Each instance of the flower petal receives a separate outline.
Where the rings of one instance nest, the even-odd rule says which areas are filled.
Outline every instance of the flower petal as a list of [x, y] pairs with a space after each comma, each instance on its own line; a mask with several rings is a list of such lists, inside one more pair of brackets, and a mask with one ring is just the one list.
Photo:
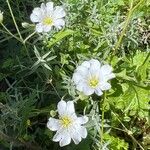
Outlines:
[[42, 18], [42, 15], [41, 10], [38, 6], [37, 8], [34, 8], [31, 15], [30, 16], [31, 21], [34, 22], [40, 22]]
[[57, 19], [55, 20], [54, 21], [54, 26], [59, 29], [61, 29], [64, 25], [65, 27], [65, 21], [62, 19]]
[[48, 25], [49, 26], [44, 26], [43, 29], [44, 32], [49, 32], [51, 30], [52, 26]]
[[105, 81], [107, 81], [111, 79], [115, 78], [115, 74], [111, 72], [113, 71], [111, 70], [113, 70], [111, 66], [107, 64], [108, 65], [104, 65], [101, 67], [101, 71], [105, 79]]
[[80, 65], [82, 66], [78, 66], [76, 70], [76, 72], [77, 72], [84, 78], [86, 78], [88, 74], [88, 72], [89, 72], [87, 67]]
[[69, 127], [69, 132], [71, 137], [73, 140], [75, 144], [79, 144], [81, 141], [81, 137], [79, 133], [77, 131], [76, 127], [74, 126], [70, 128]]
[[68, 101], [66, 104], [66, 110], [68, 115], [74, 114], [75, 113], [74, 102], [72, 101]]
[[78, 130], [82, 138], [86, 138], [87, 136], [87, 129], [85, 127], [81, 126], [78, 128]]
[[84, 124], [88, 122], [88, 117], [86, 116], [81, 116], [83, 117], [79, 117], [78, 116], [77, 121], [79, 124]]
[[100, 68], [101, 65], [99, 61], [95, 59], [92, 59], [88, 62], [90, 62], [90, 66], [89, 70], [91, 74], [95, 73], [93, 74], [97, 73], [98, 70], [99, 72]]
[[115, 74], [113, 73], [112, 73], [108, 75], [105, 75], [105, 81], [107, 81], [111, 79], [115, 78]]
[[85, 61], [80, 65], [87, 68], [90, 68], [90, 62], [89, 61]]
[[99, 96], [101, 96], [103, 93], [101, 90], [100, 86], [99, 86], [95, 89], [95, 93]]
[[66, 16], [66, 14], [62, 6], [56, 6], [54, 12], [53, 11], [53, 16], [57, 19], [62, 18]]
[[60, 116], [64, 115], [66, 112], [66, 102], [62, 100], [58, 103], [57, 107], [58, 111], [58, 112]]
[[102, 83], [100, 86], [101, 90], [108, 90], [112, 87], [111, 86], [109, 83], [105, 82], [106, 83]]
[[66, 145], [70, 144], [71, 140], [71, 139], [70, 135], [66, 132], [66, 134], [64, 134], [64, 135], [60, 141], [59, 143], [60, 147], [66, 146]]
[[46, 11], [46, 6], [43, 2], [41, 5], [41, 11], [44, 12]]
[[81, 81], [77, 83], [79, 84], [76, 85], [76, 89], [81, 92], [83, 92], [83, 88], [88, 85], [84, 82], [86, 81]]
[[72, 80], [73, 80], [75, 84], [77, 84], [84, 78], [80, 75], [82, 74], [80, 74], [77, 72], [73, 74], [73, 76]]
[[89, 85], [88, 87], [87, 85], [83, 87], [83, 93], [88, 96], [94, 93], [94, 89], [89, 87]]
[[30, 16], [30, 20], [35, 23], [38, 22], [40, 22], [39, 16], [35, 15], [32, 13]]
[[47, 126], [50, 130], [55, 131], [56, 131], [60, 128], [60, 124], [58, 119], [55, 119], [50, 117], [48, 121]]
[[110, 65], [106, 64], [107, 65], [103, 65], [101, 68], [101, 70], [104, 76], [105, 75], [107, 74], [107, 75], [111, 73], [112, 71], [112, 67]]
[[40, 33], [43, 32], [43, 27], [42, 23], [38, 23], [36, 26], [36, 31]]
[[47, 13], [52, 13], [53, 9], [53, 2], [49, 2], [47, 3], [46, 4], [46, 9]]
[[62, 128], [58, 130], [54, 136], [52, 140], [55, 142], [56, 142], [60, 141], [64, 134], [63, 135], [64, 129], [63, 130]]

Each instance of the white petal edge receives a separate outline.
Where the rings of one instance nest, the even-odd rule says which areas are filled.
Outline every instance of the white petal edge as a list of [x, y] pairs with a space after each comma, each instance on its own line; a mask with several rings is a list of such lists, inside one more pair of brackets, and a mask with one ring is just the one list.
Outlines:
[[116, 77], [114, 73], [110, 73], [112, 74], [106, 75], [104, 76], [104, 80], [107, 81]]
[[59, 142], [60, 147], [66, 146], [66, 145], [70, 144], [71, 140], [71, 138], [69, 134], [67, 133], [65, 134], [64, 134], [62, 138]]
[[81, 116], [83, 117], [78, 117], [77, 120], [78, 123], [82, 125], [83, 124], [87, 123], [88, 121], [88, 117], [86, 116]]
[[74, 114], [75, 113], [74, 102], [72, 101], [68, 101], [66, 104], [66, 111], [68, 115]]
[[95, 89], [95, 93], [99, 96], [101, 96], [103, 93], [100, 87], [99, 86]]
[[91, 74], [98, 74], [100, 69], [101, 64], [100, 63], [99, 61], [95, 59], [92, 59], [88, 62], [90, 62], [90, 66], [89, 71]]
[[43, 26], [43, 30], [44, 32], [48, 32], [51, 31], [52, 27], [53, 26]]
[[30, 19], [33, 23], [40, 22], [39, 16], [36, 15], [32, 13], [30, 16]]
[[66, 114], [66, 105], [67, 105], [65, 101], [61, 100], [58, 104], [57, 107], [59, 115], [61, 116], [65, 114]]
[[101, 90], [106, 91], [104, 90], [109, 90], [111, 87], [111, 85], [107, 82], [106, 82], [101, 85], [100, 86]]
[[87, 86], [85, 82], [86, 81], [81, 81], [76, 85], [76, 89], [81, 92], [83, 92], [83, 88], [86, 86]]
[[102, 70], [103, 75], [110, 74], [112, 71], [113, 70], [111, 66], [107, 64], [105, 66], [104, 64], [101, 68], [101, 72]]
[[55, 142], [59, 142], [60, 141], [64, 134], [64, 130], [63, 129], [59, 129], [54, 136], [52, 140]]
[[82, 66], [78, 66], [75, 71], [77, 72], [75, 73], [79, 73], [82, 77], [82, 78], [86, 78], [88, 75], [89, 71], [87, 67], [80, 65]]
[[94, 93], [94, 89], [89, 87], [90, 86], [86, 85], [83, 87], [83, 93], [88, 96], [93, 94]]
[[87, 68], [90, 68], [90, 62], [89, 61], [85, 61], [80, 65]]
[[65, 21], [62, 19], [56, 19], [58, 20], [54, 20], [54, 26], [59, 29], [61, 29], [64, 25], [65, 27]]
[[40, 33], [43, 32], [43, 27], [42, 23], [38, 23], [36, 26], [36, 31]]
[[48, 128], [52, 131], [56, 131], [60, 128], [60, 124], [58, 119], [50, 118], [49, 119], [47, 125]]
[[80, 143], [81, 141], [81, 137], [79, 133], [77, 131], [76, 127], [71, 127], [69, 130], [70, 135], [76, 145]]
[[51, 12], [50, 13], [53, 11], [54, 5], [53, 7], [54, 3], [53, 2], [50, 2], [46, 3], [46, 7], [47, 13]]
[[84, 78], [81, 76], [82, 75], [77, 72], [76, 71], [73, 75], [72, 79], [75, 84], [77, 84]]
[[85, 139], [87, 136], [87, 129], [85, 127], [81, 126], [78, 128], [79, 134], [80, 132], [81, 137]]
[[66, 14], [63, 7], [61, 6], [56, 6], [54, 12], [53, 11], [53, 16], [57, 19], [62, 18], [66, 16]]

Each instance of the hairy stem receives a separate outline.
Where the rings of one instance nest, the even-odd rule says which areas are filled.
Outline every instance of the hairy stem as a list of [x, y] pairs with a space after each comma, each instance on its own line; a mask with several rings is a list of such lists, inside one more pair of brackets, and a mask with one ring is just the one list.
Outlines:
[[120, 47], [121, 43], [126, 31], [128, 26], [130, 22], [131, 16], [136, 8], [139, 7], [144, 0], [140, 0], [140, 1], [141, 2], [137, 3], [138, 4], [133, 7], [133, 0], [131, 2], [131, 3], [129, 11], [126, 19], [125, 24], [122, 31], [118, 41], [115, 46], [114, 48], [113, 57], [117, 52], [118, 48]]

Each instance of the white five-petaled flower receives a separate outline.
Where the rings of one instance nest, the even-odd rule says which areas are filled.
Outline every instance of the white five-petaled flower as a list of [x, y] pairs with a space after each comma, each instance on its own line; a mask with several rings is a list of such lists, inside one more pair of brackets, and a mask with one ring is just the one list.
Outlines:
[[66, 14], [62, 6], [58, 6], [54, 7], [53, 4], [53, 2], [49, 2], [45, 4], [43, 3], [42, 2], [41, 7], [34, 8], [30, 17], [31, 21], [34, 23], [36, 23], [36, 31], [40, 33], [41, 32], [49, 32], [54, 25], [57, 29], [61, 29], [65, 24], [65, 20], [64, 22], [63, 16], [64, 18]]
[[48, 128], [53, 131], [57, 131], [53, 138], [53, 141], [58, 142], [61, 147], [70, 144], [72, 138], [75, 144], [79, 144], [79, 143], [82, 139], [87, 137], [87, 131], [85, 127], [82, 125], [88, 122], [88, 117], [84, 116], [78, 117], [77, 118], [74, 107], [74, 103], [75, 102], [71, 101], [66, 102], [62, 100], [58, 103], [57, 107], [59, 115], [59, 119], [55, 119], [51, 117], [50, 117], [48, 122], [47, 125]]
[[95, 93], [100, 96], [101, 95], [104, 93], [102, 91], [108, 90], [112, 87], [111, 86], [107, 81], [115, 77], [115, 75], [116, 74], [112, 73], [112, 68], [111, 66], [107, 64], [108, 65], [102, 65], [99, 61], [95, 59], [91, 59], [90, 61], [85, 61], [79, 66], [78, 66], [73, 75], [73, 80], [76, 86], [77, 90], [84, 93], [86, 95], [90, 95], [94, 93]]

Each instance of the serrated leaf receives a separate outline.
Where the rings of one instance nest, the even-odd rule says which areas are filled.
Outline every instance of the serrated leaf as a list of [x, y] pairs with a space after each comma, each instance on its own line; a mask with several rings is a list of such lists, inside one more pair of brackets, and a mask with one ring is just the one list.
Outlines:
[[134, 66], [138, 67], [142, 65], [147, 55], [147, 54], [148, 53], [144, 52], [137, 51], [134, 57], [133, 58], [133, 66]]

